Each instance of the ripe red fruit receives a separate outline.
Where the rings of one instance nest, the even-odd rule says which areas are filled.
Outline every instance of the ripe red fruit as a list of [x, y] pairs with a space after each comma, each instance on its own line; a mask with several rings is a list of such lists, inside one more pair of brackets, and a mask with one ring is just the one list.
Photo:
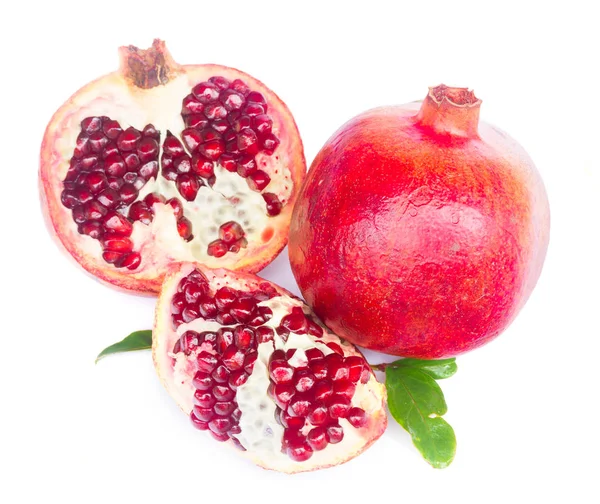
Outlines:
[[[387, 420], [385, 409], [386, 388], [377, 381], [368, 364], [354, 346], [342, 342], [334, 333], [324, 330], [317, 336], [311, 334], [308, 326], [298, 327], [293, 338], [285, 339], [274, 330], [281, 319], [292, 313], [304, 312], [314, 320], [307, 306], [299, 306], [299, 300], [283, 289], [255, 276], [221, 269], [214, 270], [186, 263], [173, 266], [166, 279], [158, 301], [153, 333], [153, 353], [156, 370], [168, 391], [197, 429], [211, 431], [215, 439], [240, 447], [245, 455], [262, 467], [287, 472], [308, 471], [342, 463], [361, 453], [384, 433]], [[270, 307], [274, 316], [261, 321], [261, 326], [250, 326], [238, 321], [234, 327], [214, 328], [224, 314], [237, 310], [240, 300], [248, 301], [253, 310]], [[339, 372], [318, 379], [306, 366], [310, 357], [312, 363], [322, 361]], [[196, 310], [200, 294], [203, 305], [212, 300], [215, 310], [205, 315]], [[366, 380], [358, 373], [349, 374], [348, 369], [366, 370]], [[336, 353], [326, 345], [335, 341], [342, 354]]]
[[[173, 61], [163, 42], [156, 40], [151, 48], [144, 51], [132, 46], [120, 48], [121, 66], [119, 70], [94, 81], [73, 95], [53, 116], [46, 130], [42, 145], [39, 176], [43, 209], [52, 232], [76, 261], [88, 271], [105, 282], [137, 292], [158, 292], [168, 264], [177, 261], [195, 260], [210, 266], [256, 272], [273, 260], [286, 244], [292, 208], [306, 169], [301, 142], [294, 120], [284, 103], [258, 80], [235, 69], [216, 65], [180, 65]], [[106, 232], [117, 232], [121, 239], [133, 241], [132, 254], [126, 259], [105, 248], [101, 240]], [[243, 116], [246, 122], [242, 133], [234, 128]], [[224, 224], [227, 233], [218, 231]]]
[[496, 128], [479, 121], [480, 101], [467, 89], [442, 86], [432, 88], [423, 103], [373, 109], [353, 118], [331, 137], [314, 160], [294, 210], [290, 232], [289, 253], [293, 272], [305, 299], [324, 323], [340, 336], [362, 346], [389, 353], [420, 358], [438, 358], [460, 354], [490, 341], [505, 329], [526, 302], [540, 275], [549, 239], [549, 206], [543, 183], [531, 159], [515, 141]]

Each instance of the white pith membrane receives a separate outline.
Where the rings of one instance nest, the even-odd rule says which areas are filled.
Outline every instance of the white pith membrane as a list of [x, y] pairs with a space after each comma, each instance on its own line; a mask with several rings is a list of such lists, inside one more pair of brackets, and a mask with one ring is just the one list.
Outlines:
[[[386, 395], [384, 386], [377, 381], [372, 372], [364, 385], [359, 381], [352, 399], [352, 406], [361, 408], [366, 412], [367, 422], [363, 427], [355, 428], [344, 417], [338, 420], [344, 431], [342, 442], [327, 445], [325, 449], [314, 452], [308, 460], [300, 462], [294, 460], [281, 450], [284, 428], [275, 418], [277, 405], [267, 392], [270, 383], [268, 367], [270, 357], [275, 349], [297, 349], [289, 363], [296, 367], [306, 362], [305, 349], [317, 348], [327, 355], [335, 352], [325, 344], [332, 342], [343, 348], [344, 356], [363, 356], [351, 345], [324, 329], [323, 337], [318, 339], [307, 334], [290, 333], [286, 341], [275, 332], [274, 340], [259, 344], [257, 358], [248, 380], [236, 390], [235, 400], [241, 412], [239, 423], [241, 432], [235, 436], [247, 451], [238, 451], [264, 468], [293, 473], [327, 467], [345, 462], [362, 452], [384, 432], [387, 422], [384, 408]], [[209, 270], [193, 264], [186, 264], [167, 276], [157, 304], [155, 324], [153, 332], [153, 354], [157, 372], [168, 391], [183, 411], [188, 415], [192, 412], [195, 388], [191, 383], [197, 369], [196, 355], [206, 348], [202, 346], [187, 356], [182, 352], [173, 353], [173, 347], [183, 333], [190, 330], [195, 332], [216, 331], [223, 326], [213, 320], [195, 319], [174, 329], [171, 320], [171, 299], [176, 292], [180, 281], [196, 268], [208, 278], [212, 295], [218, 288], [225, 286], [244, 291], [256, 290], [264, 280], [248, 275], [221, 270]], [[276, 286], [278, 296], [260, 302], [257, 306], [268, 306], [273, 311], [273, 317], [263, 325], [274, 329], [279, 326], [281, 319], [290, 312], [293, 307], [301, 307], [305, 314], [312, 314], [306, 304]], [[308, 420], [302, 431], [305, 436], [312, 427]]]
[[[279, 98], [261, 83], [250, 76], [234, 69], [213, 65], [193, 65], [181, 66], [174, 64], [175, 71], [168, 83], [147, 89], [138, 88], [126, 79], [121, 72], [115, 72], [89, 84], [78, 92], [56, 113], [48, 127], [42, 147], [40, 178], [44, 202], [56, 233], [69, 252], [88, 270], [106, 280], [137, 288], [135, 281], [154, 280], [174, 261], [197, 261], [212, 267], [257, 271], [266, 265], [285, 245], [293, 201], [305, 168], [301, 142], [291, 115]], [[106, 116], [118, 122], [123, 131], [131, 126], [141, 131], [151, 123], [160, 133], [158, 160], [160, 161], [168, 130], [181, 142], [181, 133], [186, 127], [181, 114], [183, 98], [190, 94], [194, 85], [219, 75], [231, 81], [241, 79], [251, 90], [263, 94], [268, 105], [267, 115], [272, 119], [272, 132], [281, 142], [270, 156], [262, 151], [255, 155], [257, 167], [269, 175], [270, 183], [259, 192], [251, 189], [244, 178], [223, 168], [214, 161], [216, 181], [212, 187], [201, 186], [194, 201], [186, 201], [179, 192], [175, 182], [162, 177], [162, 165], [159, 161], [159, 174], [145, 184], [135, 201], [140, 201], [149, 193], [158, 192], [168, 199], [176, 196], [183, 206], [183, 216], [191, 221], [193, 239], [187, 243], [178, 233], [173, 208], [160, 202], [153, 205], [154, 216], [150, 226], [138, 221], [133, 221], [133, 251], [142, 253], [142, 263], [133, 270], [118, 268], [102, 259], [103, 248], [100, 241], [78, 232], [70, 210], [61, 204], [63, 185], [81, 128], [81, 121], [86, 118]], [[219, 258], [208, 255], [208, 244], [219, 238], [219, 227], [230, 220], [241, 224], [248, 244], [238, 251], [229, 251]], [[273, 192], [283, 204], [281, 214], [274, 216], [267, 215], [267, 206], [262, 195]], [[158, 281], [149, 290], [157, 290]], [[192, 155], [182, 141], [187, 155]]]

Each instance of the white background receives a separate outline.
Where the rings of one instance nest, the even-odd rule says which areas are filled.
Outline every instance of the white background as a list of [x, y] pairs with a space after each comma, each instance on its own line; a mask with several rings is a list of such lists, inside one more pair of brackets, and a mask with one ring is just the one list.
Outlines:
[[[281, 1], [272, 3], [220, 1], [106, 2], [7, 2], [0, 9], [2, 60], [0, 86], [1, 197], [2, 318], [0, 364], [0, 460], [0, 501], [8, 504], [26, 502], [96, 503], [163, 502], [308, 502], [315, 500], [342, 502], [599, 502], [596, 479], [599, 471], [598, 349], [600, 193], [598, 76], [600, 44], [594, 2], [460, 2], [331, 2]], [[442, 384], [450, 408], [446, 418], [454, 426], [458, 440], [457, 458], [447, 470], [433, 470], [421, 459], [404, 431], [394, 424], [370, 450], [344, 466], [291, 477], [258, 469], [192, 428], [157, 381], [148, 352], [115, 356], [93, 365], [98, 351], [136, 329], [151, 327], [153, 299], [120, 294], [95, 282], [70, 263], [48, 237], [39, 210], [36, 182], [39, 147], [46, 123], [64, 100], [86, 82], [117, 68], [117, 46], [132, 43], [146, 48], [156, 36], [164, 39], [178, 63], [219, 63], [239, 68], [262, 80], [282, 97], [296, 117], [309, 163], [330, 134], [349, 118], [373, 106], [401, 103], [423, 98], [429, 85], [445, 84], [472, 87], [483, 101], [482, 118], [504, 128], [528, 150], [545, 180], [552, 208], [551, 244], [543, 274], [531, 299], [514, 324], [493, 343], [458, 359], [459, 373]], [[262, 274], [295, 291], [284, 253]]]

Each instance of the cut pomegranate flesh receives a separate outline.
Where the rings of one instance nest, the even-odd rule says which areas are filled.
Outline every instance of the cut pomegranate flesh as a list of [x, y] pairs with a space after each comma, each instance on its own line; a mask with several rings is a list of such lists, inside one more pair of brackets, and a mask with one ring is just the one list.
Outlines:
[[[358, 352], [321, 326], [303, 303], [282, 289], [254, 276], [222, 270], [212, 270], [192, 264], [185, 264], [168, 276], [159, 300], [153, 337], [155, 365], [166, 387], [184, 411], [189, 413], [192, 425], [199, 429], [209, 431], [218, 441], [230, 441], [258, 464], [268, 468], [289, 472], [303, 471], [338, 464], [358, 454], [379, 437], [385, 428], [386, 418], [384, 410], [385, 392], [383, 386], [377, 382], [368, 364]], [[330, 344], [337, 346], [341, 354], [330, 348]]]
[[[258, 271], [274, 258], [285, 245], [292, 205], [305, 170], [302, 146], [293, 120], [284, 104], [259, 81], [234, 69], [212, 65], [176, 65], [160, 41], [145, 52], [133, 47], [121, 48], [121, 70], [98, 80], [76, 95], [57, 112], [47, 129], [42, 150], [40, 174], [43, 200], [54, 230], [67, 249], [84, 267], [104, 280], [135, 290], [156, 291], [168, 265], [175, 261], [195, 260], [213, 267]], [[108, 232], [112, 241], [122, 240], [119, 250], [107, 247], [104, 238]], [[132, 94], [140, 99], [132, 102]], [[157, 80], [159, 70], [164, 75]]]

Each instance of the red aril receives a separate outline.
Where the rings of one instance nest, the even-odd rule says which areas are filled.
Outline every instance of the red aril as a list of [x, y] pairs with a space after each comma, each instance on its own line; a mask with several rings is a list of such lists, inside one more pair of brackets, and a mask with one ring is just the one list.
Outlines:
[[[269, 263], [286, 244], [292, 207], [306, 169], [300, 137], [293, 119], [285, 104], [258, 80], [235, 69], [216, 65], [180, 65], [174, 62], [162, 42], [157, 40], [147, 51], [130, 46], [120, 48], [121, 69], [96, 80], [79, 90], [55, 113], [46, 130], [41, 150], [40, 183], [43, 208], [54, 234], [77, 262], [93, 275], [116, 286], [139, 292], [158, 292], [167, 266], [174, 261], [198, 261], [209, 266], [256, 272]], [[134, 244], [126, 251], [105, 247], [103, 238], [108, 232]]]
[[289, 254], [293, 272], [305, 299], [324, 323], [339, 335], [359, 345], [388, 353], [419, 358], [449, 357], [477, 347], [493, 339], [510, 324], [529, 297], [541, 272], [549, 239], [549, 206], [543, 183], [530, 157], [516, 142], [499, 129], [479, 121], [480, 101], [467, 88], [433, 87], [423, 103], [373, 109], [350, 120], [328, 140], [314, 160], [295, 207], [290, 232]]
[[[172, 266], [159, 297], [153, 331], [153, 354], [156, 370], [167, 390], [198, 429], [210, 431], [214, 438], [242, 449], [244, 454], [260, 466], [284, 472], [307, 471], [343, 463], [362, 452], [384, 432], [387, 421], [385, 410], [385, 387], [377, 382], [369, 365], [355, 347], [343, 341], [320, 324], [306, 305], [283, 289], [252, 275], [220, 269], [215, 270], [189, 263]], [[242, 303], [251, 314], [267, 310], [272, 314], [258, 325], [248, 325], [248, 314], [239, 312]], [[293, 325], [282, 335], [278, 334], [283, 322], [291, 314], [296, 321], [302, 317], [311, 323]], [[334, 371], [317, 378], [308, 366], [320, 363]], [[212, 299], [213, 310], [204, 317], [200, 304], [207, 304]], [[328, 347], [332, 342], [339, 348], [340, 355]], [[219, 323], [224, 318], [230, 318], [230, 324]], [[186, 318], [184, 314], [192, 312], [194, 316]], [[314, 334], [307, 332], [310, 325]]]

